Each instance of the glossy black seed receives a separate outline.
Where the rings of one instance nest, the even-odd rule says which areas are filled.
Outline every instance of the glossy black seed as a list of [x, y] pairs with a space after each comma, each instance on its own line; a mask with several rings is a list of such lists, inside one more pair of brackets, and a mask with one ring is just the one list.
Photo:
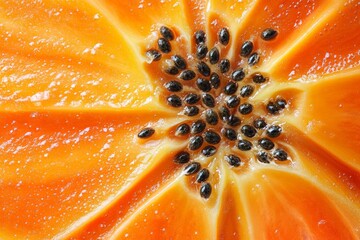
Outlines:
[[199, 193], [200, 191], [200, 196], [205, 199], [207, 199], [211, 196], [212, 188], [210, 184], [208, 183], [203, 183], [200, 188]]
[[227, 28], [222, 28], [219, 33], [218, 35], [219, 41], [221, 44], [226, 46], [229, 42], [230, 38], [230, 34]]
[[157, 42], [158, 44], [159, 50], [164, 53], [168, 53], [171, 52], [171, 45], [169, 41], [167, 39], [163, 38], [159, 38]]
[[209, 130], [204, 133], [204, 137], [205, 141], [209, 143], [210, 144], [217, 144], [221, 141], [221, 137], [220, 136], [217, 132], [210, 130]]
[[254, 83], [260, 84], [266, 82], [266, 78], [261, 74], [259, 73], [255, 73], [257, 74], [254, 74], [252, 78]]
[[167, 90], [171, 92], [178, 92], [182, 91], [183, 87], [181, 83], [177, 81], [171, 81], [166, 83], [164, 84], [166, 85], [164, 85]]
[[209, 52], [209, 60], [211, 64], [215, 64], [218, 63], [220, 56], [219, 50], [216, 47], [212, 48]]
[[236, 82], [230, 81], [229, 84], [228, 82], [224, 88], [224, 92], [226, 95], [230, 95], [234, 94], [237, 90], [238, 88], [238, 84]]
[[248, 59], [248, 63], [251, 67], [252, 66], [258, 63], [260, 59], [260, 57], [258, 53], [257, 52], [253, 52], [255, 53], [252, 53]]
[[152, 49], [150, 51], [149, 49], [146, 53], [147, 57], [151, 59], [153, 61], [158, 61], [160, 60], [162, 56], [160, 52], [158, 50]]
[[143, 139], [151, 137], [155, 132], [156, 131], [152, 128], [148, 127], [143, 129], [138, 133], [138, 137], [140, 138], [144, 138]]
[[273, 153], [273, 157], [280, 161], [284, 161], [287, 160], [288, 156], [288, 154], [282, 149], [276, 149]]
[[205, 118], [207, 123], [211, 125], [216, 125], [218, 122], [218, 117], [217, 113], [213, 110], [211, 109], [207, 109], [205, 113]]
[[176, 67], [180, 69], [185, 69], [187, 65], [186, 62], [186, 60], [182, 57], [179, 55], [174, 55], [171, 57]]
[[240, 55], [243, 57], [248, 57], [251, 53], [253, 50], [254, 46], [252, 42], [250, 41], [245, 41], [242, 45]]
[[200, 170], [201, 166], [200, 163], [196, 162], [192, 162], [190, 163], [184, 168], [183, 173], [188, 176], [196, 173]]
[[279, 108], [284, 109], [286, 107], [287, 103], [285, 99], [279, 98], [281, 99], [277, 99], [276, 102], [276, 104]]
[[190, 160], [190, 155], [189, 153], [185, 151], [180, 151], [182, 152], [177, 153], [174, 158], [174, 162], [180, 164], [184, 164], [189, 162]]
[[160, 29], [160, 33], [165, 39], [169, 40], [173, 40], [174, 38], [174, 34], [172, 30], [165, 26], [162, 26]]
[[215, 154], [217, 150], [216, 147], [212, 146], [207, 146], [202, 149], [202, 154], [207, 157], [211, 156]]
[[227, 138], [229, 140], [233, 141], [237, 139], [237, 133], [234, 129], [230, 128], [223, 128], [221, 131], [221, 132], [225, 138]]
[[252, 95], [254, 91], [254, 87], [250, 85], [245, 85], [241, 87], [240, 92], [240, 96], [244, 98], [249, 97]]
[[239, 107], [238, 109], [240, 113], [240, 114], [245, 115], [250, 114], [253, 110], [253, 106], [251, 104], [247, 103], [242, 103]]
[[229, 96], [226, 100], [227, 107], [232, 108], [233, 108], [237, 107], [240, 103], [240, 98], [235, 95], [231, 95], [233, 96]]
[[219, 88], [220, 84], [220, 78], [218, 74], [214, 72], [212, 73], [211, 74], [210, 79], [210, 83], [213, 88], [215, 89]]
[[206, 123], [202, 120], [196, 120], [198, 121], [193, 122], [191, 126], [191, 132], [192, 134], [196, 134], [200, 133], [204, 131], [206, 127]]
[[204, 31], [200, 30], [199, 30], [197, 31], [196, 31], [194, 36], [195, 40], [195, 42], [196, 44], [205, 43], [206, 39], [206, 35]]
[[244, 140], [239, 140], [238, 144], [237, 146], [239, 150], [243, 151], [247, 151], [251, 150], [252, 146], [252, 143], [250, 141], [246, 140], [242, 139]]
[[204, 104], [208, 107], [212, 108], [215, 107], [215, 99], [209, 94], [203, 94], [202, 96], [202, 100]]
[[230, 115], [227, 122], [228, 124], [229, 125], [235, 127], [235, 126], [239, 126], [241, 123], [241, 119], [238, 117], [234, 115]]
[[269, 137], [273, 138], [277, 137], [281, 134], [282, 130], [282, 128], [281, 127], [276, 125], [274, 125], [270, 126], [266, 131], [266, 133]]
[[179, 72], [178, 68], [175, 67], [175, 66], [171, 66], [165, 70], [165, 72], [171, 75], [177, 75]]
[[262, 151], [257, 154], [257, 158], [260, 162], [265, 163], [270, 163], [270, 159], [268, 154], [265, 152]]
[[184, 71], [180, 73], [179, 78], [186, 81], [191, 80], [195, 78], [196, 74], [194, 71], [190, 70], [184, 70]]
[[202, 78], [198, 78], [196, 81], [196, 84], [199, 89], [204, 92], [209, 92], [211, 89], [211, 85], [209, 81]]
[[262, 119], [255, 119], [253, 123], [253, 126], [258, 129], [262, 129], [266, 127], [267, 126], [266, 122]]
[[181, 107], [182, 105], [182, 101], [180, 97], [176, 95], [170, 95], [169, 97], [168, 95], [167, 102], [168, 104], [173, 107]]
[[267, 110], [270, 114], [274, 115], [279, 113], [280, 109], [278, 105], [271, 101], [266, 105], [266, 108]]
[[218, 64], [221, 73], [225, 73], [229, 71], [230, 67], [230, 61], [227, 59], [222, 59], [219, 64], [219, 66]]
[[234, 81], [240, 81], [244, 79], [245, 77], [245, 73], [243, 69], [241, 68], [239, 69], [238, 69], [232, 72], [231, 77]]
[[196, 106], [185, 106], [184, 110], [184, 114], [188, 116], [195, 116], [199, 114], [199, 108]]
[[227, 122], [230, 116], [230, 111], [227, 107], [223, 106], [221, 108], [220, 106], [219, 113], [220, 117], [223, 121]]
[[202, 59], [205, 58], [208, 51], [208, 50], [207, 46], [203, 44], [199, 44], [197, 47], [196, 51], [196, 55], [198, 59]]
[[243, 125], [241, 128], [241, 132], [247, 137], [251, 138], [255, 136], [257, 132], [255, 128], [253, 126], [249, 125]]
[[189, 149], [194, 151], [195, 150], [199, 149], [202, 145], [203, 143], [203, 138], [200, 136], [192, 136], [189, 140]]
[[182, 124], [180, 124], [176, 129], [175, 134], [176, 136], [180, 136], [187, 135], [190, 131], [190, 126], [188, 124], [184, 123]]
[[278, 34], [278, 32], [276, 30], [269, 28], [265, 29], [261, 34], [261, 38], [266, 41], [268, 41], [274, 39]]
[[192, 105], [198, 103], [200, 99], [200, 96], [198, 94], [192, 93], [190, 93], [186, 95], [184, 99], [184, 102], [187, 104]]
[[241, 160], [238, 156], [231, 154], [226, 156], [225, 155], [225, 159], [229, 164], [230, 165], [234, 167], [239, 167], [241, 164]]
[[266, 138], [262, 138], [258, 140], [258, 144], [264, 149], [266, 150], [270, 150], [274, 148], [274, 144], [270, 139]]
[[209, 170], [205, 168], [201, 169], [198, 173], [196, 178], [196, 182], [200, 183], [205, 181], [209, 178], [210, 174]]
[[204, 62], [202, 61], [197, 64], [197, 68], [200, 74], [201, 74], [206, 77], [210, 76], [211, 71], [210, 67]]

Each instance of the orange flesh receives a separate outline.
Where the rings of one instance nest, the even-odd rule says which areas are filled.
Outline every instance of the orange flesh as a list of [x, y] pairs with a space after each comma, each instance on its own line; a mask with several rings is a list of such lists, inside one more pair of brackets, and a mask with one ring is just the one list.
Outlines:
[[[9, 1], [0, 2], [0, 109], [0, 239], [291, 239], [360, 239], [360, 114], [360, 41], [359, 4], [355, 1], [328, 1], [322, 0], [300, 1], [219, 1], [215, 0], [125, 1], [101, 0], [73, 1]], [[255, 114], [265, 114], [264, 105], [266, 101], [280, 95], [288, 100], [289, 106], [278, 116], [266, 115], [269, 120], [283, 124], [283, 133], [275, 143], [289, 152], [291, 160], [266, 165], [244, 155], [241, 168], [231, 168], [223, 158], [230, 150], [228, 143], [221, 143], [217, 154], [203, 162], [211, 171], [212, 195], [207, 201], [199, 196], [199, 184], [182, 174], [183, 167], [172, 162], [173, 155], [188, 144], [181, 138], [175, 138], [168, 132], [179, 123], [190, 119], [166, 105], [162, 84], [172, 78], [163, 74], [160, 63], [147, 64], [144, 52], [155, 44], [158, 28], [163, 25], [172, 27], [179, 38], [173, 48], [182, 54], [193, 53], [195, 48], [193, 37], [194, 32], [201, 29], [207, 32], [209, 48], [216, 44], [218, 31], [226, 26], [231, 34], [229, 45], [221, 49], [231, 61], [232, 69], [245, 64], [239, 53], [242, 42], [252, 39], [261, 56], [260, 65], [247, 69], [249, 74], [259, 70], [271, 78], [251, 100], [257, 104]], [[261, 30], [272, 26], [280, 33], [273, 41], [264, 41], [259, 38]], [[157, 133], [149, 140], [139, 140], [136, 136], [140, 130], [148, 125], [155, 128]]]

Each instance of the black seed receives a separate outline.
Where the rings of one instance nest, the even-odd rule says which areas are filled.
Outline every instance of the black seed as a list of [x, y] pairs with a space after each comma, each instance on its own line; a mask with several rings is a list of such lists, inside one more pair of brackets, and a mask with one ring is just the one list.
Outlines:
[[195, 116], [199, 114], [199, 108], [196, 106], [185, 106], [184, 110], [184, 114], [188, 116]]
[[206, 122], [211, 125], [216, 125], [218, 122], [218, 117], [217, 113], [213, 110], [211, 109], [207, 109], [205, 113]]
[[186, 62], [186, 60], [182, 57], [179, 55], [174, 55], [171, 57], [176, 67], [180, 69], [185, 69], [187, 65]]
[[248, 57], [251, 53], [253, 50], [254, 46], [252, 42], [250, 41], [245, 41], [242, 45], [240, 55], [243, 57]]
[[198, 78], [196, 81], [196, 84], [199, 89], [204, 92], [209, 92], [211, 89], [211, 85], [209, 81], [202, 78]]
[[233, 96], [229, 96], [226, 100], [227, 105], [229, 108], [233, 108], [237, 107], [240, 103], [240, 98], [235, 95], [231, 95]]
[[183, 87], [181, 83], [177, 81], [171, 81], [166, 83], [164, 84], [166, 85], [164, 85], [167, 90], [171, 92], [178, 92], [182, 91]]
[[200, 136], [192, 136], [189, 140], [189, 149], [194, 151], [195, 150], [199, 149], [202, 145], [203, 143], [203, 138]]
[[259, 73], [255, 73], [257, 74], [254, 74], [252, 78], [254, 83], [260, 84], [266, 82], [267, 79], [261, 74]]
[[218, 63], [220, 56], [219, 50], [215, 47], [213, 47], [209, 52], [209, 60], [211, 64], [215, 64]]
[[230, 115], [227, 122], [228, 124], [229, 125], [235, 127], [235, 126], [239, 126], [241, 123], [241, 119], [238, 117], [234, 115]]
[[230, 165], [235, 167], [239, 167], [241, 164], [241, 160], [238, 156], [231, 154], [226, 156], [225, 155], [225, 159], [229, 164]]
[[208, 107], [212, 108], [215, 107], [215, 99], [209, 94], [203, 94], [202, 96], [202, 100], [204, 104]]
[[261, 38], [266, 41], [268, 41], [274, 39], [278, 34], [278, 32], [276, 30], [269, 28], [265, 29], [261, 34]]
[[190, 126], [188, 124], [184, 123], [182, 124], [180, 124], [176, 129], [175, 135], [178, 136], [187, 135], [190, 131]]
[[273, 153], [274, 158], [275, 158], [280, 161], [283, 161], [287, 160], [288, 156], [288, 154], [282, 149], [276, 149]]
[[184, 168], [183, 173], [188, 176], [196, 173], [200, 170], [201, 166], [200, 163], [196, 162], [192, 162], [190, 163]]
[[234, 81], [240, 81], [244, 79], [245, 77], [245, 73], [243, 69], [241, 68], [239, 69], [238, 69], [232, 72], [231, 77]]
[[202, 61], [197, 64], [197, 68], [200, 74], [201, 74], [206, 77], [210, 76], [211, 71], [210, 67], [204, 62]]
[[186, 95], [184, 99], [184, 102], [191, 105], [195, 104], [200, 100], [200, 96], [194, 93], [190, 93]]
[[205, 43], [206, 39], [206, 36], [204, 31], [200, 30], [199, 30], [197, 31], [196, 31], [194, 36], [195, 40], [195, 42], [196, 44]]
[[177, 153], [174, 158], [174, 162], [180, 164], [184, 164], [189, 162], [190, 160], [190, 155], [189, 153], [185, 151], [180, 151], [182, 152]]
[[237, 139], [237, 133], [234, 129], [230, 128], [223, 128], [221, 131], [225, 138], [227, 138], [229, 140], [233, 141]]
[[223, 28], [222, 28], [219, 33], [218, 35], [219, 41], [221, 44], [226, 46], [229, 42], [230, 38], [230, 34], [228, 30], [229, 29]]
[[251, 150], [252, 146], [252, 143], [250, 141], [246, 140], [242, 139], [244, 140], [239, 140], [238, 144], [237, 146], [239, 150], [243, 151], [247, 151]]
[[162, 26], [160, 29], [160, 33], [165, 39], [169, 40], [173, 40], [174, 38], [174, 34], [172, 30], [165, 26]]
[[214, 89], [217, 89], [220, 85], [220, 78], [218, 74], [214, 72], [212, 73], [211, 74], [210, 79], [210, 83]]
[[208, 51], [208, 50], [207, 46], [203, 44], [199, 44], [197, 47], [196, 51], [196, 55], [198, 59], [202, 59], [205, 58]]
[[269, 155], [265, 152], [262, 151], [257, 154], [257, 158], [260, 162], [265, 163], [270, 163]]
[[178, 68], [174, 67], [176, 66], [172, 66], [168, 68], [164, 71], [167, 73], [171, 75], [177, 75], [179, 72]]
[[260, 59], [260, 57], [258, 53], [254, 52], [255, 53], [252, 53], [248, 59], [248, 63], [251, 67], [252, 66], [258, 63]]
[[194, 79], [196, 75], [194, 71], [190, 70], [183, 70], [185, 71], [181, 72], [179, 76], [180, 78], [181, 79], [186, 81]]
[[270, 126], [266, 131], [266, 133], [269, 137], [273, 138], [277, 137], [281, 134], [282, 130], [282, 128], [281, 127], [276, 125], [274, 125]]
[[175, 107], [181, 107], [182, 105], [182, 101], [180, 97], [176, 95], [171, 95], [167, 98], [167, 102], [170, 106]]
[[230, 67], [230, 61], [227, 59], [222, 59], [219, 64], [219, 68], [221, 73], [225, 73], [229, 71]]
[[202, 154], [207, 157], [209, 157], [215, 154], [217, 149], [215, 148], [217, 147], [211, 146], [207, 146], [202, 149]]
[[196, 120], [198, 121], [193, 122], [191, 126], [191, 132], [192, 134], [196, 134], [200, 133], [204, 131], [206, 127], [206, 123], [202, 120]]
[[253, 126], [258, 129], [262, 129], [266, 127], [267, 124], [266, 123], [263, 119], [256, 119], [255, 121], [254, 119]]
[[240, 95], [245, 98], [246, 97], [250, 97], [254, 91], [254, 87], [250, 85], [244, 85], [240, 90]]
[[200, 191], [200, 196], [205, 199], [208, 199], [210, 197], [212, 190], [212, 188], [210, 184], [208, 183], [203, 183], [200, 188], [199, 193]]
[[255, 128], [253, 126], [249, 125], [243, 125], [241, 128], [241, 132], [247, 137], [251, 138], [255, 136], [257, 132]]
[[241, 114], [244, 115], [250, 114], [253, 110], [253, 106], [251, 104], [247, 103], [242, 103], [239, 107], [238, 109]]
[[274, 144], [270, 139], [266, 138], [262, 138], [258, 140], [259, 145], [264, 149], [267, 150], [272, 150], [270, 149], [274, 148]]
[[151, 59], [153, 61], [158, 61], [160, 60], [162, 55], [161, 54], [158, 50], [152, 49], [150, 51], [149, 49], [146, 53], [147, 57]]
[[279, 108], [284, 109], [286, 107], [287, 103], [285, 99], [279, 98], [281, 99], [277, 99], [276, 102], [276, 104]]
[[205, 141], [209, 143], [210, 144], [218, 144], [221, 140], [221, 138], [219, 134], [211, 130], [209, 130], [204, 133], [204, 137]]
[[200, 183], [205, 181], [209, 178], [210, 174], [209, 170], [205, 168], [201, 169], [198, 173], [196, 178], [196, 182]]
[[221, 108], [220, 106], [219, 113], [220, 117], [223, 121], [227, 122], [230, 116], [230, 111], [227, 107], [223, 106]]
[[140, 138], [145, 138], [143, 139], [151, 137], [155, 132], [156, 131], [152, 128], [148, 127], [149, 128], [145, 128], [141, 130], [138, 134], [139, 139]]
[[224, 88], [224, 92], [226, 95], [230, 95], [234, 94], [237, 90], [238, 88], [238, 84], [236, 82], [230, 81], [229, 84], [228, 82]]
[[157, 42], [158, 44], [159, 50], [164, 53], [168, 53], [171, 52], [171, 47], [170, 43], [167, 39], [163, 38], [159, 38]]
[[274, 115], [279, 113], [280, 109], [278, 105], [271, 101], [266, 105], [266, 108], [267, 110], [270, 114]]

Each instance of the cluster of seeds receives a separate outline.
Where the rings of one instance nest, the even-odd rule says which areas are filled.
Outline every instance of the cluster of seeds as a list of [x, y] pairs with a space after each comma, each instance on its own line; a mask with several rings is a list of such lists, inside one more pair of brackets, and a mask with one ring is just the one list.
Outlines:
[[[262, 163], [269, 163], [273, 159], [280, 161], [288, 160], [288, 155], [286, 151], [277, 147], [273, 140], [282, 134], [282, 126], [268, 124], [263, 117], [256, 117], [251, 123], [244, 121], [254, 115], [254, 107], [249, 98], [256, 93], [260, 85], [267, 82], [269, 78], [260, 73], [247, 74], [246, 68], [239, 67], [232, 69], [230, 60], [222, 57], [221, 51], [230, 43], [230, 33], [227, 28], [222, 28], [218, 33], [218, 42], [209, 50], [206, 41], [206, 35], [204, 31], [200, 30], [194, 33], [194, 41], [197, 49], [191, 58], [172, 53], [172, 42], [175, 38], [174, 31], [163, 25], [159, 30], [160, 36], [157, 40], [157, 47], [146, 51], [146, 55], [150, 62], [163, 61], [167, 63], [163, 73], [174, 78], [164, 83], [164, 89], [166, 93], [166, 102], [169, 107], [179, 109], [179, 113], [189, 117], [189, 121], [184, 122], [175, 127], [174, 136], [188, 139], [188, 146], [175, 155], [174, 162], [185, 165], [183, 172], [185, 176], [196, 175], [196, 182], [200, 184], [200, 196], [206, 199], [210, 197], [212, 189], [211, 184], [207, 181], [210, 176], [210, 172], [207, 168], [203, 168], [199, 162], [191, 160], [193, 155], [200, 154], [206, 157], [212, 157], [217, 151], [222, 141], [228, 146], [232, 145], [242, 152], [253, 150], [257, 160]], [[254, 48], [253, 42], [249, 40], [243, 43], [239, 55], [247, 62], [247, 67], [252, 67], [260, 62], [260, 54]], [[267, 112], [272, 115], [278, 114], [288, 105], [285, 99], [279, 97], [273, 101], [269, 101], [266, 106]], [[231, 167], [240, 167], [242, 161], [238, 154], [227, 154], [224, 159]], [[265, 42], [273, 39], [277, 36], [278, 32], [270, 28], [264, 30], [260, 36]], [[144, 128], [138, 134], [138, 138], [150, 138], [156, 131], [151, 128]]]

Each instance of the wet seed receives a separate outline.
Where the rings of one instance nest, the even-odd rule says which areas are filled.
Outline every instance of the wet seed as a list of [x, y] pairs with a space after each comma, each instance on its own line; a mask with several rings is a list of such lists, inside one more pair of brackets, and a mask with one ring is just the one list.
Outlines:
[[240, 98], [235, 95], [231, 95], [233, 96], [229, 96], [226, 100], [227, 107], [232, 108], [233, 108], [237, 107], [240, 103]]
[[189, 145], [189, 149], [193, 151], [196, 150], [197, 150], [202, 146], [203, 142], [203, 138], [200, 136], [192, 136], [191, 138], [190, 136]]
[[176, 136], [180, 136], [187, 135], [190, 131], [190, 126], [188, 124], [184, 123], [182, 124], [180, 124], [176, 129], [175, 134]]
[[205, 199], [207, 199], [211, 196], [212, 188], [210, 184], [208, 183], [203, 183], [200, 188], [199, 193], [200, 191], [200, 196]]
[[288, 156], [288, 154], [282, 149], [276, 149], [273, 153], [273, 157], [280, 161], [284, 161], [287, 160]]
[[184, 71], [180, 73], [179, 78], [186, 81], [194, 79], [196, 75], [194, 71], [190, 70], [184, 70]]
[[253, 94], [254, 90], [254, 87], [250, 85], [244, 85], [246, 86], [242, 86], [240, 90], [240, 96], [244, 98], [249, 97]]
[[205, 181], [209, 178], [210, 174], [209, 170], [205, 168], [204, 168], [200, 170], [197, 175], [196, 180], [197, 183], [200, 183]]
[[157, 42], [158, 44], [159, 50], [164, 53], [168, 53], [171, 52], [171, 47], [170, 43], [167, 39], [163, 38], [159, 38]]
[[269, 28], [265, 29], [261, 34], [261, 38], [266, 41], [268, 41], [274, 39], [278, 34], [278, 32], [276, 30]]
[[251, 104], [247, 103], [242, 103], [239, 107], [238, 109], [240, 113], [240, 114], [245, 115], [246, 115], [250, 114], [253, 110], [253, 106]]
[[261, 74], [259, 73], [255, 73], [257, 74], [254, 74], [252, 78], [254, 83], [261, 84], [265, 82], [266, 82], [267, 79]]
[[230, 61], [227, 59], [224, 59], [220, 60], [219, 66], [218, 64], [221, 73], [225, 73], [229, 71], [230, 67]]
[[164, 84], [166, 85], [164, 85], [167, 90], [171, 92], [178, 92], [182, 91], [183, 87], [181, 83], [177, 81], [171, 81], [166, 83]]
[[183, 70], [184, 69], [185, 69], [187, 65], [185, 59], [179, 55], [174, 55], [171, 57], [176, 67]]
[[219, 134], [211, 130], [209, 130], [204, 133], [204, 137], [205, 141], [209, 143], [210, 144], [218, 144], [221, 140], [221, 138]]
[[138, 137], [140, 138], [144, 138], [143, 139], [151, 137], [155, 132], [156, 131], [152, 128], [148, 127], [143, 129], [138, 133]]
[[211, 74], [210, 79], [210, 83], [213, 88], [215, 89], [219, 88], [220, 84], [220, 78], [218, 74], [214, 72], [212, 73]]
[[199, 114], [199, 108], [196, 106], [185, 106], [184, 110], [184, 114], [188, 116], [195, 116]]
[[227, 122], [230, 116], [230, 111], [227, 107], [223, 106], [221, 108], [220, 106], [219, 113], [220, 117], [222, 120], [223, 121]]
[[228, 82], [224, 88], [224, 93], [227, 95], [231, 95], [235, 93], [237, 91], [238, 87], [237, 83], [232, 81], [229, 82], [229, 84]]
[[216, 47], [212, 48], [209, 52], [209, 60], [211, 64], [215, 64], [218, 63], [220, 56], [219, 50]]
[[257, 132], [255, 128], [253, 126], [249, 125], [243, 125], [241, 128], [241, 132], [247, 137], [251, 138], [255, 136]]
[[250, 41], [245, 41], [242, 45], [240, 55], [243, 57], [248, 57], [251, 53], [253, 50], [254, 46], [252, 42]]
[[208, 50], [207, 46], [203, 44], [199, 44], [197, 47], [196, 51], [196, 55], [198, 59], [202, 59], [205, 58], [208, 51]]
[[233, 141], [237, 139], [237, 133], [234, 129], [230, 128], [223, 128], [221, 131], [221, 132], [225, 138], [226, 138], [231, 141]]
[[260, 57], [258, 53], [254, 52], [255, 53], [252, 53], [248, 59], [248, 63], [251, 67], [252, 66], [258, 63], [260, 59]]
[[196, 173], [200, 170], [201, 166], [200, 163], [196, 162], [191, 162], [193, 163], [190, 163], [184, 168], [183, 173], [188, 176]]
[[204, 131], [206, 127], [206, 123], [202, 120], [196, 120], [198, 121], [193, 122], [191, 126], [191, 132], [192, 134], [196, 134], [200, 133]]
[[281, 99], [277, 99], [276, 102], [276, 104], [279, 108], [284, 109], [286, 107], [287, 103], [285, 99], [279, 98]]
[[212, 108], [215, 107], [215, 99], [209, 94], [206, 93], [202, 95], [202, 100], [204, 104], [208, 107]]
[[215, 154], [217, 150], [216, 147], [212, 146], [207, 146], [202, 149], [202, 153], [205, 157], [209, 157], [214, 155]]
[[219, 33], [218, 35], [219, 41], [222, 45], [226, 46], [229, 42], [230, 38], [230, 34], [227, 28], [222, 28]]
[[175, 67], [175, 66], [171, 66], [165, 70], [165, 72], [171, 75], [177, 75], [179, 72], [178, 68]]
[[185, 151], [180, 151], [182, 152], [177, 153], [174, 158], [174, 162], [180, 164], [184, 164], [189, 162], [190, 160], [190, 155], [189, 153]]
[[240, 125], [241, 123], [241, 119], [238, 117], [234, 115], [230, 115], [227, 122], [228, 124], [229, 125], [235, 127]]
[[231, 76], [232, 80], [236, 81], [240, 81], [244, 79], [245, 77], [245, 73], [243, 69], [241, 68], [239, 69], [238, 69], [232, 72]]
[[218, 117], [217, 113], [213, 110], [211, 109], [207, 109], [205, 113], [205, 118], [207, 123], [211, 125], [216, 125], [218, 122]]
[[209, 81], [202, 78], [198, 78], [196, 81], [196, 84], [199, 89], [204, 92], [209, 92], [211, 89], [211, 85]]
[[198, 63], [197, 68], [200, 74], [201, 74], [206, 77], [210, 76], [211, 71], [210, 67], [204, 62], [202, 61]]
[[196, 31], [194, 35], [195, 41], [196, 44], [205, 43], [206, 39], [206, 35], [204, 31], [200, 30]]
[[181, 107], [182, 105], [182, 101], [180, 97], [176, 95], [170, 95], [167, 99], [167, 101], [168, 105], [169, 105], [173, 107]]
[[241, 160], [238, 156], [231, 154], [226, 156], [225, 155], [225, 159], [229, 164], [230, 165], [234, 167], [239, 167], [241, 164]]
[[169, 41], [174, 39], [174, 34], [172, 30], [165, 26], [162, 26], [160, 29], [160, 33], [165, 39], [169, 40]]
[[267, 110], [270, 114], [274, 115], [279, 113], [280, 109], [278, 105], [271, 101], [266, 105], [266, 108]]
[[281, 127], [276, 125], [273, 125], [269, 127], [266, 131], [267, 136], [272, 137], [270, 138], [275, 138], [279, 136], [281, 134], [282, 130], [282, 128]]
[[267, 126], [266, 122], [262, 119], [255, 119], [253, 123], [253, 126], [258, 129], [262, 129], [266, 127]]
[[270, 163], [270, 159], [268, 154], [265, 152], [262, 151], [257, 154], [257, 158], [260, 162], [265, 163]]
[[146, 56], [152, 61], [158, 61], [160, 60], [162, 56], [160, 52], [158, 50], [152, 49], [150, 51], [149, 49], [146, 53]]
[[258, 143], [262, 148], [266, 150], [270, 150], [274, 148], [274, 144], [270, 139], [266, 138], [261, 138], [263, 139], [259, 139]]
[[200, 96], [198, 94], [192, 93], [190, 93], [186, 95], [184, 99], [184, 102], [187, 104], [192, 105], [198, 103], [200, 99]]
[[243, 151], [247, 151], [251, 150], [252, 146], [252, 143], [250, 141], [243, 139], [241, 141], [240, 139], [237, 146], [239, 150]]

